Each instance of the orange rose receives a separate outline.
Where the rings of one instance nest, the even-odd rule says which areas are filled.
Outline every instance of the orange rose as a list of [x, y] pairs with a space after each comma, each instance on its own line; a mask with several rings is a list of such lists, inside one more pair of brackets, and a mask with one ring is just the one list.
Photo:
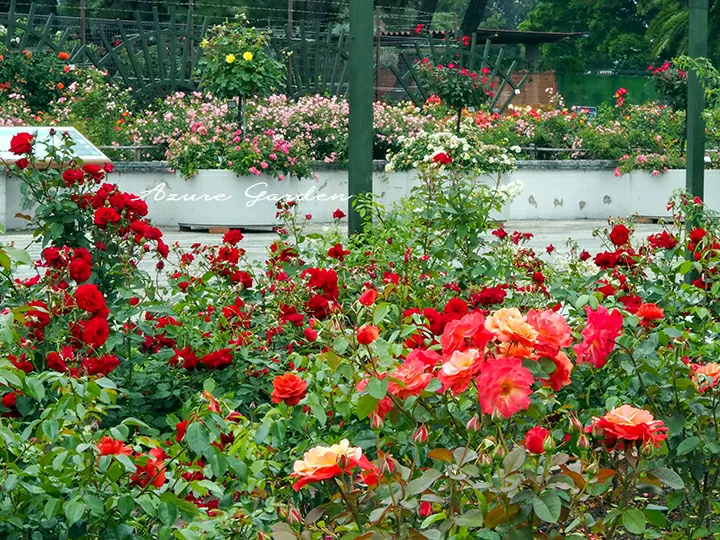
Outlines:
[[720, 379], [720, 364], [716, 363], [709, 363], [705, 365], [697, 365], [693, 366], [693, 375], [692, 379], [700, 392], [704, 392], [708, 389], [716, 385]]
[[273, 391], [271, 395], [273, 403], [278, 403], [283, 402], [289, 406], [295, 406], [305, 397], [307, 390], [307, 383], [293, 373], [289, 373], [284, 375], [275, 377], [273, 381]]
[[372, 467], [368, 461], [362, 454], [362, 449], [350, 446], [349, 441], [345, 439], [331, 447], [319, 446], [311, 449], [305, 453], [302, 460], [296, 461], [293, 467], [293, 472], [290, 476], [299, 478], [293, 486], [294, 491], [298, 491], [307, 484], [330, 479], [357, 466], [367, 470]]
[[502, 342], [512, 342], [527, 346], [531, 346], [536, 343], [538, 336], [538, 331], [533, 328], [526, 320], [517, 308], [501, 308], [491, 315], [485, 323], [486, 329], [495, 334], [498, 340]]
[[59, 52], [57, 56], [59, 60], [65, 61], [69, 59], [70, 57], [69, 53], [62, 51], [63, 52]]

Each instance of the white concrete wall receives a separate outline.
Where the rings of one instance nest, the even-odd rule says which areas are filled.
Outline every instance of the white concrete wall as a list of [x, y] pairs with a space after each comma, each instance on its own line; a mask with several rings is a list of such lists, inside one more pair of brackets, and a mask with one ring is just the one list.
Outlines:
[[[335, 209], [339, 208], [347, 213], [349, 203], [343, 199], [347, 195], [348, 179], [346, 171], [319, 171], [317, 179], [307, 180], [288, 179], [278, 181], [270, 177], [237, 177], [229, 171], [204, 171], [187, 181], [164, 169], [134, 171], [120, 168], [109, 179], [125, 191], [146, 196], [152, 220], [159, 226], [196, 225], [225, 225], [266, 226], [278, 223], [274, 201], [267, 198], [302, 195], [309, 199], [299, 202], [299, 212], [312, 214], [314, 222], [330, 222]], [[518, 180], [524, 184], [524, 192], [506, 208], [501, 217], [505, 219], [530, 220], [606, 219], [611, 216], [625, 216], [635, 213], [652, 217], [669, 216], [665, 206], [674, 191], [685, 186], [685, 171], [674, 170], [654, 178], [643, 171], [617, 178], [611, 169], [560, 168], [551, 170], [546, 164], [539, 168], [521, 168], [503, 177], [503, 182]], [[393, 173], [375, 172], [372, 187], [387, 207], [408, 194], [416, 180], [413, 172]], [[24, 228], [28, 223], [14, 215], [21, 211], [19, 182], [0, 176], [0, 222], [8, 229]], [[706, 171], [706, 202], [711, 208], [720, 209], [720, 171]]]

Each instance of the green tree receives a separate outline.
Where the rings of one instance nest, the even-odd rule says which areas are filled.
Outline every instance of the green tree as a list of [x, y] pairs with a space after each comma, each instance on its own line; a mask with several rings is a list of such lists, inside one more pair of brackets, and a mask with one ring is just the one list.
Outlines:
[[[648, 6], [641, 6], [643, 10], [654, 14], [650, 22], [647, 33], [648, 38], [653, 44], [653, 53], [659, 57], [670, 58], [687, 53], [688, 47], [689, 21], [689, 10], [687, 0], [652, 0]], [[716, 60], [720, 58], [720, 1], [710, 0], [709, 5], [709, 35], [708, 52], [710, 57]]]
[[544, 67], [554, 69], [581, 69], [594, 66], [622, 68], [645, 68], [652, 60], [651, 45], [645, 34], [648, 23], [647, 17], [638, 13], [636, 0], [542, 0], [518, 28], [525, 30], [572, 32], [585, 31], [590, 35], [584, 39], [576, 38], [542, 46], [542, 58]]

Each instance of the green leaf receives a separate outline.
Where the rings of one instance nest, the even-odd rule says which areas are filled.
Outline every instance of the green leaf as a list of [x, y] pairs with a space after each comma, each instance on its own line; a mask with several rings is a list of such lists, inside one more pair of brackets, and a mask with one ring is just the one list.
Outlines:
[[349, 341], [347, 338], [340, 336], [335, 339], [333, 343], [333, 347], [332, 348], [334, 352], [340, 355], [344, 354], [347, 349], [349, 345]]
[[482, 527], [484, 522], [483, 515], [479, 510], [473, 509], [466, 512], [461, 516], [455, 519], [455, 523], [459, 526], [464, 527]]
[[60, 223], [56, 222], [51, 224], [49, 231], [51, 238], [58, 238], [62, 236], [64, 232], [64, 226]]
[[30, 255], [27, 251], [17, 248], [6, 246], [2, 250], [9, 255], [11, 259], [21, 264], [30, 265], [32, 264], [32, 260]]
[[533, 509], [536, 515], [542, 520], [549, 523], [556, 523], [559, 519], [562, 507], [562, 503], [560, 497], [554, 492], [550, 491], [545, 493], [540, 497], [535, 497], [533, 500]]
[[503, 460], [503, 469], [506, 475], [507, 475], [520, 469], [525, 462], [526, 458], [526, 453], [524, 447], [518, 447], [510, 452]]
[[669, 468], [661, 467], [662, 468], [653, 469], [650, 473], [657, 478], [665, 485], [671, 489], [678, 490], [684, 489], [685, 485], [681, 477], [675, 472]]
[[129, 495], [124, 495], [118, 500], [117, 507], [121, 515], [126, 517], [129, 516], [134, 506], [134, 499]]
[[436, 480], [442, 476], [440, 472], [434, 469], [428, 469], [421, 477], [409, 482], [406, 488], [406, 498], [423, 492], [429, 488]]
[[165, 502], [159, 505], [158, 512], [158, 516], [162, 523], [166, 525], [172, 525], [175, 521], [177, 517], [177, 507], [171, 502]]
[[118, 454], [113, 457], [118, 461], [124, 466], [126, 471], [130, 473], [135, 473], [137, 469], [135, 465], [127, 455]]
[[56, 515], [58, 510], [61, 503], [60, 499], [50, 498], [45, 505], [44, 510], [44, 516], [49, 520]]
[[693, 436], [684, 440], [678, 445], [677, 450], [677, 455], [680, 456], [685, 455], [693, 451], [699, 445], [701, 441], [698, 437]]
[[373, 318], [373, 324], [377, 325], [387, 316], [390, 311], [391, 305], [386, 302], [380, 302], [376, 307], [374, 311]]
[[368, 394], [378, 400], [382, 400], [386, 396], [388, 389], [388, 382], [389, 382], [387, 378], [383, 379], [371, 378], [367, 386], [367, 390]]
[[640, 510], [633, 508], [624, 511], [622, 518], [623, 525], [627, 531], [633, 534], [643, 534], [646, 527], [646, 519], [644, 514]]
[[269, 433], [270, 427], [272, 422], [266, 419], [256, 431], [254, 438], [255, 444], [262, 444], [266, 440]]
[[590, 296], [586, 294], [584, 294], [579, 296], [575, 304], [575, 309], [579, 310], [589, 302]]
[[66, 517], [68, 521], [68, 525], [72, 525], [80, 520], [85, 512], [86, 508], [85, 504], [80, 501], [70, 501], [64, 505], [64, 512]]
[[209, 433], [206, 427], [203, 423], [197, 421], [190, 424], [187, 429], [185, 440], [193, 451], [197, 454], [202, 454], [208, 447], [210, 443], [210, 438]]
[[371, 415], [376, 408], [379, 402], [378, 399], [368, 394], [360, 395], [356, 408], [356, 413], [359, 419], [364, 419]]

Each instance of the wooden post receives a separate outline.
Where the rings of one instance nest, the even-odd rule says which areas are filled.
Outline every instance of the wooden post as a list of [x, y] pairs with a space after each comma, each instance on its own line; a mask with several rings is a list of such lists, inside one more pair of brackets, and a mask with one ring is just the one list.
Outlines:
[[364, 223], [353, 205], [353, 199], [358, 195], [372, 193], [372, 184], [373, 162], [372, 158], [373, 132], [373, 79], [367, 75], [373, 71], [373, 16], [374, 0], [350, 0], [349, 92], [350, 115], [349, 122], [349, 195], [351, 196], [349, 212], [349, 234], [356, 234], [363, 231]]
[[86, 0], [80, 0], [80, 32], [81, 36], [80, 37], [82, 45], [86, 45]]
[[381, 19], [381, 8], [379, 5], [376, 9], [376, 55], [375, 59], [376, 67], [375, 96], [376, 101], [380, 101], [381, 66], [381, 37], [382, 33], [381, 26], [382, 28]]
[[[688, 76], [687, 127], [687, 155], [686, 188], [690, 195], [703, 198], [704, 194], [705, 142], [705, 128], [702, 114], [705, 105], [704, 92], [702, 85], [695, 71], [691, 69]], [[690, 0], [689, 41], [689, 56], [695, 58], [707, 56], [708, 28], [708, 0]]]

